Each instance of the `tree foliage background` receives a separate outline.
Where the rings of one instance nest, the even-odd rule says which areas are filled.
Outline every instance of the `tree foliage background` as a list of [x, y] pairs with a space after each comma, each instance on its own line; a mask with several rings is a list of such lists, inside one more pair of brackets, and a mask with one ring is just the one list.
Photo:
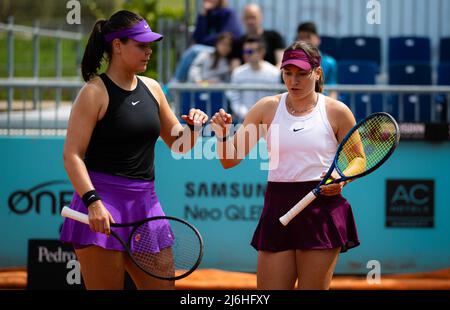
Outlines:
[[[102, 18], [107, 18], [117, 11], [122, 9], [126, 9], [135, 12], [147, 20], [152, 30], [159, 31], [157, 25], [160, 18], [182, 21], [184, 14], [184, 0], [78, 0], [81, 6], [81, 25], [69, 25], [66, 21], [66, 17], [68, 10], [66, 7], [68, 0], [0, 0], [0, 22], [7, 23], [8, 17], [13, 16], [15, 24], [32, 26], [37, 20], [41, 28], [60, 29], [70, 31], [83, 32], [85, 43], [96, 20]], [[157, 49], [155, 44], [152, 58], [147, 70], [146, 75], [156, 78]]]

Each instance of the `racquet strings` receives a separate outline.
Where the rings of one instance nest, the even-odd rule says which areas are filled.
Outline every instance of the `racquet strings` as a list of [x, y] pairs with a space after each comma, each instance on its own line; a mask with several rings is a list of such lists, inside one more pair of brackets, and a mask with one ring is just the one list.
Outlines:
[[[337, 163], [338, 168], [346, 177], [354, 176], [365, 172], [376, 166], [379, 163], [389, 154], [391, 149], [397, 144], [398, 135], [396, 123], [388, 116], [383, 114], [379, 114], [360, 124], [360, 126], [355, 130], [344, 144], [338, 156]], [[351, 166], [350, 172], [346, 173], [346, 170]]]
[[130, 252], [136, 262], [143, 269], [152, 275], [164, 278], [171, 278], [180, 276], [190, 271], [195, 268], [200, 258], [202, 251], [200, 238], [194, 230], [189, 226], [179, 221], [168, 219], [156, 219], [144, 223], [135, 228], [130, 238]]

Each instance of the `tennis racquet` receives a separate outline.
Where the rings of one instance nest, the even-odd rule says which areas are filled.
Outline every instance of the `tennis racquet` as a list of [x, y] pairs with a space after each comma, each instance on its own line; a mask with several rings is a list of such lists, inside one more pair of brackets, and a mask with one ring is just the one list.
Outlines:
[[[356, 124], [347, 134], [338, 147], [335, 157], [331, 166], [327, 173], [319, 184], [284, 215], [279, 220], [285, 226], [297, 215], [313, 201], [317, 198], [320, 193], [320, 186], [327, 184], [338, 183], [344, 181], [349, 181], [366, 175], [372, 172], [381, 166], [390, 156], [394, 151], [399, 142], [400, 137], [400, 133], [398, 125], [392, 116], [383, 112], [379, 112], [370, 115]], [[329, 179], [334, 169], [339, 174], [340, 178], [334, 179]]]
[[[177, 280], [185, 277], [192, 273], [200, 264], [203, 254], [203, 243], [201, 235], [196, 228], [187, 222], [178, 218], [167, 216], [157, 216], [130, 223], [111, 223], [111, 235], [119, 241], [134, 263], [144, 272], [156, 278], [166, 280]], [[71, 209], [65, 206], [60, 213], [64, 217], [69, 218], [89, 225], [88, 215]], [[127, 240], [124, 240], [114, 231], [119, 229], [126, 229], [130, 232]]]

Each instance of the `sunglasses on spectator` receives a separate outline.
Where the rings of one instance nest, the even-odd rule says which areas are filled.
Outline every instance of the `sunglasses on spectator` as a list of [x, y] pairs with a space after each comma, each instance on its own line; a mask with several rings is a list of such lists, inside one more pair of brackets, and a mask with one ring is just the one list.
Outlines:
[[243, 54], [250, 55], [254, 54], [256, 51], [255, 49], [244, 49], [243, 52]]

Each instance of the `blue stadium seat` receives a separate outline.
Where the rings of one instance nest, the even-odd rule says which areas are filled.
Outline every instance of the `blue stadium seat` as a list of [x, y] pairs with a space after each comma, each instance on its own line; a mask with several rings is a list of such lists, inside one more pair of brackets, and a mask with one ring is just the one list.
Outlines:
[[[372, 61], [340, 61], [338, 65], [338, 83], [341, 84], [364, 85], [372, 85], [376, 84], [376, 76], [378, 69], [378, 65]], [[376, 94], [356, 93], [353, 98], [352, 95], [348, 93], [340, 93], [340, 100], [348, 105], [352, 110], [357, 120], [359, 120], [376, 111], [382, 111], [382, 98], [380, 94]]]
[[371, 85], [376, 84], [377, 64], [372, 61], [339, 61], [338, 66], [338, 84], [346, 84]]
[[352, 111], [354, 115], [356, 120], [359, 121], [363, 119], [372, 113], [377, 112], [383, 112], [383, 99], [382, 94], [355, 93], [353, 98], [350, 93], [339, 93], [339, 100], [345, 103]]
[[[228, 102], [224, 93], [220, 91], [206, 92], [185, 91], [180, 93], [181, 107], [181, 113], [179, 117], [184, 114], [188, 114], [190, 109], [193, 108], [200, 109], [206, 113], [210, 117], [221, 108], [223, 108], [228, 112]], [[210, 133], [204, 132], [205, 135], [209, 135]], [[181, 118], [180, 122], [184, 122]], [[211, 103], [209, 106], [209, 101]]]
[[446, 62], [448, 63], [440, 63], [438, 67], [438, 85], [450, 85], [450, 62]]
[[[435, 97], [435, 101], [437, 113], [437, 118], [439, 121], [446, 122], [447, 120], [447, 109], [449, 108], [448, 104], [448, 97], [444, 94], [437, 94]], [[440, 63], [438, 67], [438, 85], [450, 86], [450, 62], [445, 63]]]
[[381, 39], [377, 37], [352, 36], [350, 37], [344, 37], [340, 39], [339, 60], [351, 60], [374, 61], [379, 67], [381, 64]]
[[423, 37], [394, 37], [389, 39], [389, 64], [399, 63], [414, 62], [420, 62], [431, 63], [431, 43], [429, 38]]
[[339, 58], [339, 47], [340, 43], [338, 38], [327, 36], [321, 36], [321, 43], [319, 47], [320, 51], [323, 53], [333, 57], [334, 59], [338, 60]]
[[[221, 108], [227, 109], [227, 106], [223, 106], [223, 101], [227, 102], [226, 101], [224, 93], [219, 91], [207, 92], [190, 92], [186, 91], [181, 93], [181, 99], [182, 113], [187, 114], [192, 107], [195, 108], [200, 109], [206, 113], [210, 116], [216, 112]], [[208, 108], [208, 102], [211, 102], [211, 106]]]
[[440, 43], [440, 61], [441, 63], [450, 62], [450, 37], [446, 37], [448, 38], [441, 38]]
[[[400, 108], [401, 110], [400, 103], [403, 102], [403, 121], [415, 122], [413, 121], [428, 122], [431, 120], [431, 95], [418, 94], [411, 92], [413, 93], [405, 93], [402, 100], [401, 96], [395, 94], [390, 96], [388, 104], [389, 113], [393, 114], [394, 117], [399, 118], [401, 117]], [[431, 65], [422, 63], [410, 63], [408, 64], [393, 64], [389, 66], [389, 84], [394, 85], [432, 85], [431, 70]]]
[[432, 85], [431, 70], [431, 65], [422, 63], [417, 63], [411, 62], [406, 64], [393, 64], [389, 66], [389, 84], [394, 85]]

